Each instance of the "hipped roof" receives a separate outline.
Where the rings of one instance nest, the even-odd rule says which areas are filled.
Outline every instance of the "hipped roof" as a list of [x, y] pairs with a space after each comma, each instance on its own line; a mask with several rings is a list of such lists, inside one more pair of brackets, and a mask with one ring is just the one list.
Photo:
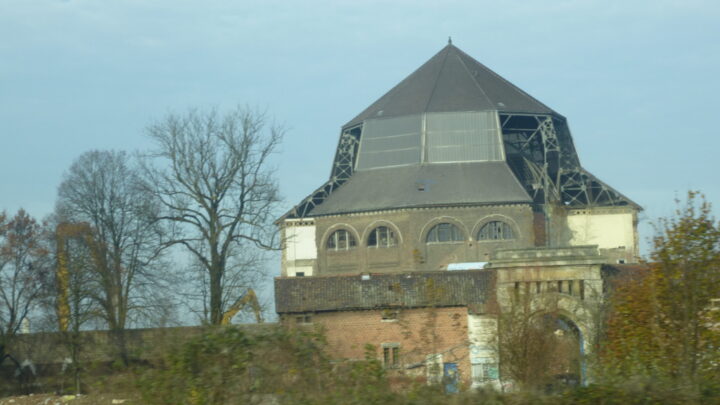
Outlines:
[[503, 112], [514, 112], [548, 114], [557, 114], [548, 107], [451, 44], [450, 43], [419, 68], [358, 115], [347, 123], [344, 127], [354, 126], [369, 118], [391, 117], [432, 112], [469, 111], [480, 111], [495, 110]]
[[377, 169], [355, 172], [346, 184], [336, 190], [321, 204], [312, 211], [312, 216], [378, 210], [392, 208], [404, 208], [470, 204], [530, 203], [532, 200], [511, 171], [505, 162], [481, 162], [417, 165]]
[[467, 306], [471, 313], [485, 313], [494, 307], [494, 296], [495, 274], [494, 270], [471, 270], [464, 271], [422, 272], [383, 274], [373, 274], [362, 277], [358, 275], [299, 277], [281, 277], [275, 279], [276, 312], [280, 314], [311, 312], [364, 310], [391, 308], [411, 308], [434, 307]]

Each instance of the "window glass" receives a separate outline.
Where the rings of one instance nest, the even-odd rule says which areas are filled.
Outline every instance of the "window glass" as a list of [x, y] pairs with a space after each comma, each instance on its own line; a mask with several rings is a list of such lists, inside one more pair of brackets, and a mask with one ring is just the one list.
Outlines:
[[514, 234], [511, 227], [507, 223], [500, 221], [491, 221], [482, 226], [478, 233], [477, 240], [505, 240], [514, 239]]
[[426, 240], [427, 243], [445, 243], [463, 241], [464, 237], [458, 227], [450, 223], [441, 223], [434, 226], [428, 233]]
[[498, 161], [503, 159], [501, 143], [496, 114], [493, 110], [485, 112], [429, 113], [426, 120], [426, 137], [427, 157], [429, 162]]
[[421, 153], [422, 115], [411, 115], [392, 118], [374, 119], [366, 120], [363, 127], [359, 150], [356, 170], [361, 171], [367, 169], [414, 164], [420, 163]]
[[396, 239], [393, 231], [389, 228], [385, 226], [381, 226], [374, 229], [370, 234], [368, 238], [368, 247], [377, 247], [381, 248], [390, 247], [396, 246]]
[[334, 251], [347, 250], [356, 247], [356, 242], [354, 237], [348, 230], [341, 229], [332, 233], [328, 239], [326, 245], [328, 250], [336, 250]]

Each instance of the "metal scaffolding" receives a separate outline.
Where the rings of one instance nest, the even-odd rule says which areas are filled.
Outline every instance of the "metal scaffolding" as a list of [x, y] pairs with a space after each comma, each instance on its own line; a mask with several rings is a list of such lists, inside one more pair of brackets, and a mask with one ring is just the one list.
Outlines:
[[[533, 200], [536, 205], [547, 212], [551, 204], [574, 208], [583, 208], [617, 206], [625, 206], [640, 207], [622, 194], [604, 183], [581, 167], [566, 121], [562, 116], [548, 114], [499, 113], [499, 119], [507, 163]], [[280, 219], [306, 217], [317, 206], [323, 203], [333, 191], [342, 185], [353, 175], [362, 131], [362, 124], [342, 130], [329, 180], [303, 200]]]
[[506, 150], [507, 161], [536, 204], [549, 204], [556, 203], [564, 206], [582, 208], [613, 206], [630, 206], [639, 207], [632, 201], [585, 170], [581, 166], [565, 119], [559, 116], [535, 114], [499, 114], [501, 129]]
[[358, 125], [353, 127], [343, 130], [339, 142], [334, 161], [332, 167], [330, 179], [304, 199], [280, 219], [291, 218], [303, 218], [318, 205], [319, 205], [336, 189], [346, 182], [353, 175], [358, 150], [359, 142], [362, 130], [362, 125]]

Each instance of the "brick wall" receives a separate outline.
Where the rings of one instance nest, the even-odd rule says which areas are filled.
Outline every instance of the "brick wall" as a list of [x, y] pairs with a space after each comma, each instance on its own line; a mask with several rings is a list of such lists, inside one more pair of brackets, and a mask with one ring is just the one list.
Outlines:
[[[374, 346], [374, 357], [381, 361], [388, 361], [389, 375], [393, 377], [402, 376], [424, 380], [426, 375], [425, 362], [427, 355], [441, 354], [444, 363], [457, 363], [460, 374], [461, 381], [468, 383], [470, 379], [470, 367], [468, 351], [468, 312], [466, 307], [445, 307], [443, 308], [401, 309], [396, 312], [390, 309], [381, 310], [349, 311], [320, 313], [312, 314], [310, 318], [287, 315], [284, 321], [290, 325], [311, 320], [312, 326], [323, 328], [327, 339], [329, 354], [336, 359], [347, 359], [351, 360], [364, 359], [366, 354], [366, 345], [370, 344]], [[398, 360], [393, 359], [396, 353], [400, 354]], [[395, 346], [399, 348], [397, 352], [392, 351]], [[388, 348], [386, 358], [384, 348]]]

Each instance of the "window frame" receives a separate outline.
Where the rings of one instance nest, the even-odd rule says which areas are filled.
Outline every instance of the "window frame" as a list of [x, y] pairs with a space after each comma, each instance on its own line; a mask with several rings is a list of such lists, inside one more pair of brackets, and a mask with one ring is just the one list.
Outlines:
[[383, 364], [384, 368], [389, 369], [401, 368], [401, 358], [400, 343], [383, 343], [381, 346], [382, 350], [382, 354]]
[[[450, 244], [461, 243], [466, 240], [466, 236], [459, 226], [451, 222], [440, 222], [433, 225], [427, 233], [425, 237], [425, 244]], [[447, 240], [441, 240], [441, 231], [449, 233]], [[449, 229], [441, 229], [446, 227]]]
[[[398, 245], [395, 229], [385, 225], [381, 225], [372, 229], [368, 236], [366, 244], [368, 248], [388, 248], [397, 247]], [[380, 231], [384, 231], [385, 233], [384, 237], [385, 243], [381, 245], [380, 241], [382, 240], [380, 233]], [[371, 240], [375, 239], [374, 240], [374, 244], [371, 244]]]
[[[478, 242], [488, 242], [511, 241], [516, 239], [516, 233], [514, 227], [507, 222], [499, 219], [493, 219], [482, 224], [476, 234], [476, 238]], [[483, 233], [485, 233], [485, 237], [483, 237]]]
[[[341, 228], [334, 231], [330, 234], [326, 240], [325, 245], [325, 250], [333, 252], [342, 252], [351, 250], [357, 248], [357, 240], [353, 232], [345, 228]], [[340, 247], [342, 241], [345, 247]], [[344, 237], [344, 239], [340, 237]]]

